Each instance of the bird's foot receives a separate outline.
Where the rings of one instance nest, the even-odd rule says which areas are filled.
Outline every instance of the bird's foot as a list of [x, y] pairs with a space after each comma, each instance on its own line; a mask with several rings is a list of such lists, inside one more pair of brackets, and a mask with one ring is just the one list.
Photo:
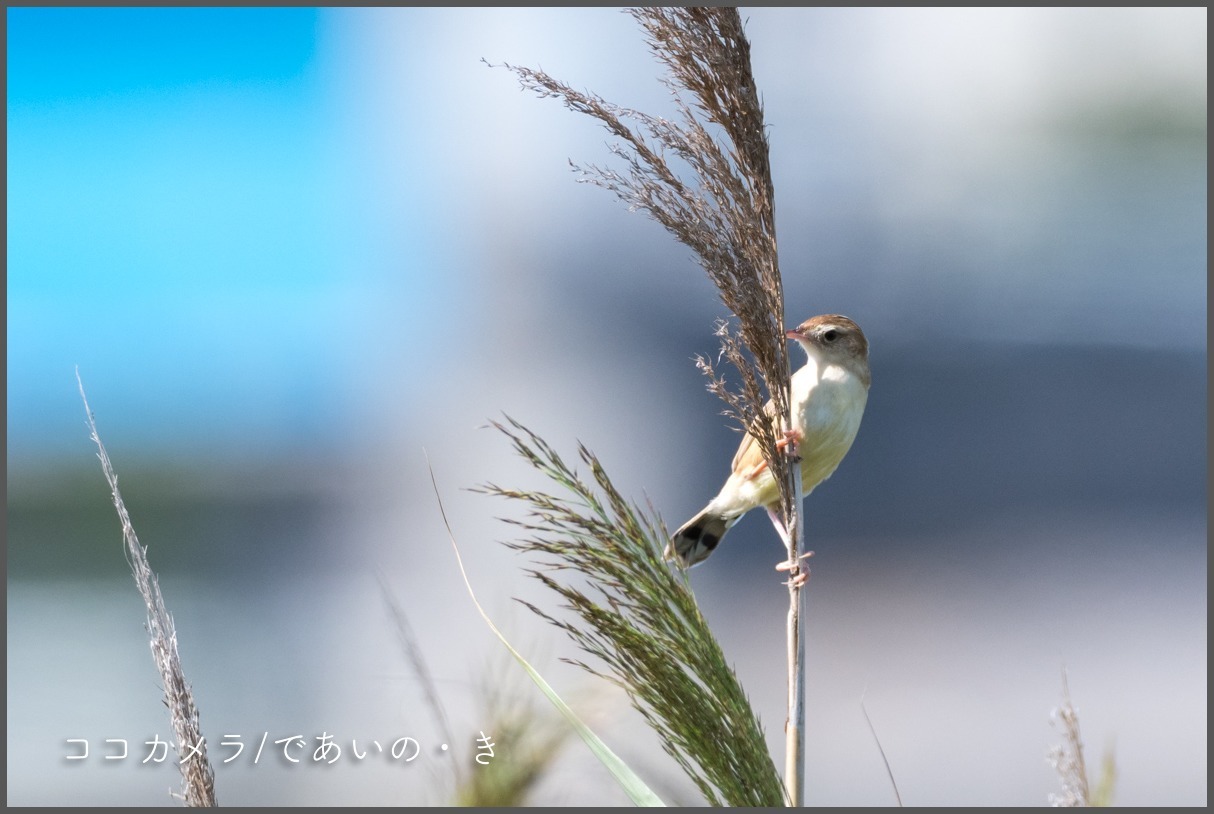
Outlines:
[[808, 579], [810, 572], [808, 568], [803, 569], [802, 562], [813, 556], [814, 551], [808, 551], [798, 557], [796, 562], [782, 561], [775, 566], [776, 571], [785, 571], [790, 572], [789, 580], [786, 581], [785, 584], [798, 589], [804, 586]]
[[797, 562], [782, 561], [775, 566], [776, 571], [790, 571], [800, 568], [800, 561], [808, 559], [815, 554], [812, 550], [800, 555]]
[[754, 478], [763, 472], [769, 467], [765, 460], [760, 460], [759, 462], [748, 469], [737, 473], [745, 480], [749, 480]]
[[783, 449], [792, 444], [798, 444], [803, 440], [804, 436], [802, 431], [797, 429], [787, 429], [782, 432], [782, 437], [776, 440], [775, 444], [778, 449]]

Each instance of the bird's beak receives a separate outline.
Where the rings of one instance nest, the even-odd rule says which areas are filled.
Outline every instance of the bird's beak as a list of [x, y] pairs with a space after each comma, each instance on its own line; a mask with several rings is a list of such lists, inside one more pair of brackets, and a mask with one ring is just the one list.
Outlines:
[[786, 331], [786, 338], [799, 341], [804, 339], [804, 337], [798, 330], [794, 329], [790, 329]]

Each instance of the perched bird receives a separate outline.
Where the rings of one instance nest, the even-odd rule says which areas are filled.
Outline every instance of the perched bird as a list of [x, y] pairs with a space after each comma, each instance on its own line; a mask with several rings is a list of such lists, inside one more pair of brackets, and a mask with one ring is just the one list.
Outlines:
[[[791, 376], [791, 431], [778, 443], [782, 446], [795, 439], [798, 443], [804, 496], [832, 474], [851, 446], [861, 423], [871, 379], [868, 364], [868, 342], [858, 324], [842, 315], [822, 315], [811, 318], [786, 334], [787, 338], [797, 340], [808, 356], [807, 362]], [[774, 517], [779, 505], [779, 490], [754, 437], [748, 433], [741, 443], [732, 463], [732, 472], [717, 496], [699, 513], [674, 534], [664, 553], [667, 559], [679, 559], [687, 567], [703, 561], [717, 548], [726, 532], [747, 512], [764, 505]], [[772, 405], [769, 401], [763, 414], [774, 420]]]

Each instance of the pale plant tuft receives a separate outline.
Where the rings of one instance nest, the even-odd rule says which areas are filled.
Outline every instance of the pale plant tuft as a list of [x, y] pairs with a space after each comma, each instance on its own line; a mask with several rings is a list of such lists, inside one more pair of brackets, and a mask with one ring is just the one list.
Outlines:
[[151, 651], [161, 679], [174, 736], [182, 778], [182, 792], [173, 794], [190, 806], [216, 806], [213, 769], [209, 761], [191, 688], [185, 677], [178, 651], [175, 624], [164, 603], [156, 575], [148, 562], [146, 548], [139, 541], [118, 487], [118, 479], [106, 450], [99, 436], [93, 414], [89, 407], [78, 371], [77, 380], [86, 413], [91, 440], [96, 444], [104, 475], [110, 487], [112, 499], [120, 520], [127, 558], [139, 591], [145, 602]]
[[1064, 741], [1051, 747], [1047, 752], [1046, 759], [1059, 776], [1062, 786], [1062, 792], [1048, 794], [1049, 805], [1056, 807], [1081, 807], [1094, 806], [1103, 807], [1111, 805], [1116, 775], [1116, 765], [1111, 751], [1106, 754], [1102, 762], [1101, 776], [1094, 790], [1090, 786], [1084, 755], [1084, 746], [1080, 732], [1078, 712], [1072, 703], [1065, 669], [1062, 676], [1063, 690], [1063, 703], [1050, 712], [1050, 725], [1061, 728]]

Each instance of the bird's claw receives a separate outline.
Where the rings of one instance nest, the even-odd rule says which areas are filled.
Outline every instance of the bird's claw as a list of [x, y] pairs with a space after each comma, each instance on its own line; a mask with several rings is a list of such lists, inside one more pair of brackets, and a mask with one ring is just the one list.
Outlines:
[[803, 439], [803, 432], [796, 429], [787, 429], [782, 431], [782, 438], [776, 440], [775, 445], [778, 449], [783, 449], [791, 444], [795, 443], [799, 444]]
[[797, 562], [782, 561], [775, 566], [775, 569], [779, 571], [789, 571], [800, 567], [800, 561], [808, 559], [814, 555], [814, 551], [808, 551], [799, 556]]
[[807, 581], [810, 573], [808, 569], [802, 570], [802, 561], [812, 557], [814, 553], [813, 551], [808, 551], [798, 557], [795, 562], [786, 561], [782, 561], [775, 566], [775, 570], [783, 572], [785, 571], [790, 572], [790, 578], [784, 584], [797, 588], [802, 588]]

